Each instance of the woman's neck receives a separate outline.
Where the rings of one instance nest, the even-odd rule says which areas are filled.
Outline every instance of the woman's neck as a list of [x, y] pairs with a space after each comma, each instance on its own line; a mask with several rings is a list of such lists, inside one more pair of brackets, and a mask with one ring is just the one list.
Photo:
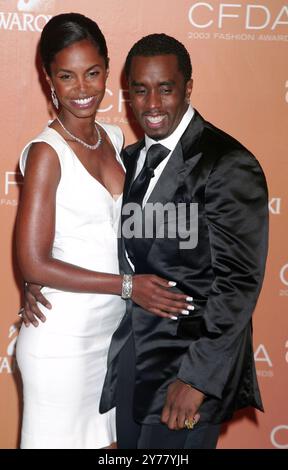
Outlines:
[[66, 113], [60, 112], [58, 117], [66, 128], [72, 133], [80, 137], [87, 139], [95, 140], [95, 135], [97, 134], [95, 128], [95, 122], [96, 114], [91, 116], [82, 118], [71, 115]]

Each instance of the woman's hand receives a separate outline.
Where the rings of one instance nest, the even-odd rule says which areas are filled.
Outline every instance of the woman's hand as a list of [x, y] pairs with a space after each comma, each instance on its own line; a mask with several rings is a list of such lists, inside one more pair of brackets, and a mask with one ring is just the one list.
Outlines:
[[36, 302], [38, 302], [50, 310], [52, 308], [51, 304], [46, 299], [41, 292], [41, 286], [36, 284], [29, 283], [25, 283], [24, 294], [24, 306], [21, 310], [21, 316], [26, 327], [27, 327], [32, 323], [34, 327], [38, 327], [39, 321], [44, 322], [46, 321], [46, 317], [41, 311]]
[[[132, 300], [146, 310], [158, 316], [177, 320], [178, 315], [188, 315], [190, 311], [194, 310], [194, 306], [191, 303], [193, 299], [183, 294], [176, 293], [170, 290], [177, 284], [174, 282], [165, 280], [155, 275], [133, 275], [133, 282]], [[31, 324], [36, 328], [39, 324], [39, 320], [44, 323], [46, 318], [38, 306], [37, 302], [49, 309], [53, 308], [41, 292], [41, 286], [30, 283], [25, 283], [24, 300], [24, 306], [21, 310], [21, 316], [26, 327]]]
[[133, 275], [133, 281], [132, 300], [146, 310], [160, 317], [176, 320], [179, 314], [188, 315], [190, 310], [194, 310], [194, 306], [191, 305], [192, 297], [187, 297], [186, 295], [173, 292], [171, 288], [177, 284], [172, 281], [168, 281], [155, 275]]

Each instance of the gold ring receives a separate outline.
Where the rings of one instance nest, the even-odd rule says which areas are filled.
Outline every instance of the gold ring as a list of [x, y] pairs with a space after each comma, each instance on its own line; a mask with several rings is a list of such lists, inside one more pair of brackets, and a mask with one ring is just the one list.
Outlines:
[[185, 429], [192, 430], [196, 424], [196, 421], [194, 417], [192, 418], [186, 418], [184, 422], [184, 426], [187, 428]]

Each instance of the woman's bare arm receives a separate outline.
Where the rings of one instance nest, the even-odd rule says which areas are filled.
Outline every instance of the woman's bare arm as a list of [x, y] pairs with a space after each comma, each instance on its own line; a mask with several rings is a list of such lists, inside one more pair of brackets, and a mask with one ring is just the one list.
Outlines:
[[[52, 257], [52, 249], [55, 233], [56, 192], [61, 176], [61, 170], [58, 158], [54, 150], [45, 143], [36, 143], [30, 149], [26, 167], [23, 190], [18, 212], [16, 238], [18, 259], [23, 278], [27, 282], [73, 292], [113, 294], [121, 295], [122, 287], [122, 276], [97, 272], [82, 268], [72, 264], [61, 261]], [[185, 295], [171, 292], [168, 281], [154, 275], [134, 275], [132, 300], [145, 309], [158, 316], [171, 318], [189, 307]], [[31, 312], [27, 319], [33, 323], [35, 313]], [[35, 315], [42, 320], [41, 314]]]
[[24, 278], [28, 282], [49, 286], [68, 291], [79, 292], [93, 292], [115, 294], [121, 294], [122, 278], [118, 275], [98, 273], [61, 261], [52, 257], [52, 249], [55, 232], [55, 215], [56, 191], [60, 180], [61, 172], [59, 161], [54, 149], [45, 143], [35, 143], [30, 149], [26, 167], [23, 189], [17, 217], [17, 231], [16, 240], [19, 265]]

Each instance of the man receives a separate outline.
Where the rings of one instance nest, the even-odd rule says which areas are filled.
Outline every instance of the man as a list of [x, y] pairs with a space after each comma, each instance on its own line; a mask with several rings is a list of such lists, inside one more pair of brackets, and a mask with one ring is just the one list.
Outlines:
[[[235, 410], [248, 406], [263, 410], [257, 382], [253, 357], [251, 317], [261, 289], [267, 252], [268, 207], [266, 183], [261, 167], [252, 154], [234, 139], [204, 120], [189, 104], [193, 83], [190, 57], [184, 46], [175, 39], [164, 34], [155, 34], [144, 37], [134, 45], [127, 56], [125, 67], [130, 93], [132, 109], [145, 134], [145, 138], [125, 150], [127, 173], [123, 196], [122, 237], [119, 241], [119, 260], [122, 273], [128, 275], [127, 296], [131, 295], [130, 273], [153, 273], [178, 282], [175, 288], [193, 298], [194, 310], [175, 321], [154, 316], [127, 299], [127, 312], [112, 339], [108, 360], [108, 368], [99, 411], [104, 412], [116, 405], [117, 415], [117, 436], [119, 448], [215, 448], [220, 431], [220, 424], [231, 418]], [[155, 217], [151, 215], [151, 207], [165, 207], [164, 215], [155, 229]], [[185, 210], [185, 230], [183, 230], [183, 206]], [[129, 218], [131, 207], [135, 217]]]
[[[221, 422], [231, 418], [234, 410], [251, 405], [258, 409], [263, 410], [257, 382], [253, 357], [251, 317], [261, 288], [267, 251], [268, 205], [265, 177], [257, 160], [239, 142], [207, 122], [189, 104], [192, 87], [192, 69], [189, 54], [183, 45], [173, 38], [162, 34], [154, 34], [143, 38], [132, 47], [126, 59], [125, 69], [130, 91], [131, 105], [136, 118], [145, 133], [145, 138], [126, 149], [127, 172], [123, 198], [122, 237], [119, 247], [121, 273], [153, 273], [177, 281], [177, 288], [194, 298], [195, 310], [175, 322], [154, 316], [127, 300], [127, 312], [112, 339], [108, 361], [108, 370], [103, 390], [100, 409], [103, 413], [116, 404], [119, 448], [216, 448]], [[198, 242], [191, 249], [183, 243], [179, 234], [170, 238], [168, 228], [163, 236], [144, 237], [127, 235], [127, 215], [132, 203], [141, 204], [142, 216], [133, 222], [151, 225], [151, 218], [145, 218], [146, 208], [150, 205], [171, 203], [164, 224], [169, 220], [169, 211], [178, 205], [198, 204]], [[144, 195], [140, 193], [144, 183], [141, 174], [147, 152], [156, 143], [165, 147], [162, 160], [155, 168]]]

